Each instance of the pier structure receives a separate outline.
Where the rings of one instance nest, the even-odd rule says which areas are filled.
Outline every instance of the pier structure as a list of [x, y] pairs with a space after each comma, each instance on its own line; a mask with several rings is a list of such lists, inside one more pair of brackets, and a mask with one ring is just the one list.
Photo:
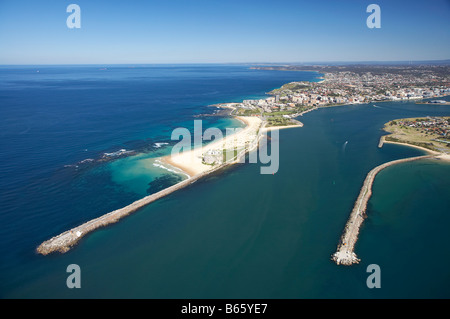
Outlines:
[[379, 141], [378, 148], [382, 148], [385, 142], [385, 136], [381, 136]]
[[360, 228], [366, 216], [367, 203], [371, 196], [372, 192], [372, 186], [376, 175], [382, 170], [387, 167], [398, 164], [417, 160], [435, 157], [435, 155], [423, 155], [425, 156], [420, 156], [396, 160], [382, 164], [376, 167], [369, 172], [364, 182], [359, 195], [355, 203], [352, 211], [345, 227], [336, 251], [332, 256], [332, 260], [339, 265], [350, 265], [359, 263], [360, 261], [354, 251], [355, 245], [357, 241]]

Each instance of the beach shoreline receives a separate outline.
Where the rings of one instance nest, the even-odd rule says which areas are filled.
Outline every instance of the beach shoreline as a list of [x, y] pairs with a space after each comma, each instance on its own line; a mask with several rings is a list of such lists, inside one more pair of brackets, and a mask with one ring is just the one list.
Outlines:
[[435, 151], [432, 150], [421, 146], [410, 144], [406, 142], [402, 142], [392, 141], [386, 140], [385, 137], [390, 135], [384, 135], [386, 136], [382, 136], [382, 141], [383, 145], [384, 143], [400, 145], [411, 147], [427, 152], [429, 154], [435, 155], [439, 155], [446, 154], [441, 152]]
[[[233, 116], [237, 119], [243, 122], [246, 126], [233, 134], [225, 136], [219, 140], [215, 140], [205, 145], [175, 154], [170, 154], [164, 157], [160, 158], [161, 161], [180, 169], [191, 177], [201, 174], [214, 169], [218, 164], [212, 165], [204, 163], [203, 158], [205, 153], [216, 151], [222, 153], [223, 150], [241, 147], [245, 147], [246, 144], [254, 142], [257, 138], [258, 132], [264, 124], [264, 121], [257, 117]], [[227, 164], [233, 164], [231, 162]]]
[[382, 147], [384, 143], [387, 143], [401, 145], [412, 147], [425, 152], [429, 154], [438, 155], [448, 154], [450, 151], [449, 144], [445, 141], [443, 141], [441, 137], [445, 138], [449, 118], [442, 117], [442, 118], [437, 117], [435, 118], [430, 117], [424, 118], [415, 118], [405, 118], [393, 120], [384, 124], [383, 130], [389, 134], [381, 136], [378, 147]]

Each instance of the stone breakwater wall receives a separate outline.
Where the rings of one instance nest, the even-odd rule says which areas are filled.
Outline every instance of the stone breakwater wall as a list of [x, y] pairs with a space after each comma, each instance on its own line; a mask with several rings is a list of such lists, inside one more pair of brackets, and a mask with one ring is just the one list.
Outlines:
[[159, 199], [187, 186], [204, 177], [231, 164], [238, 163], [240, 158], [257, 147], [259, 141], [262, 136], [262, 128], [264, 128], [266, 123], [264, 121], [258, 131], [257, 137], [243, 150], [232, 159], [212, 169], [188, 178], [174, 185], [136, 201], [129, 205], [120, 209], [111, 212], [89, 221], [81, 225], [64, 232], [42, 243], [37, 247], [36, 252], [40, 254], [45, 255], [55, 252], [65, 253], [78, 243], [81, 238], [87, 234], [97, 229], [114, 223], [143, 207]]
[[59, 252], [64, 253], [68, 251], [77, 244], [80, 239], [87, 234], [99, 228], [115, 223], [124, 217], [153, 202], [191, 184], [205, 176], [224, 167], [224, 164], [213, 169], [189, 178], [158, 192], [147, 196], [134, 202], [127, 206], [111, 212], [89, 221], [81, 225], [64, 232], [40, 244], [36, 250], [38, 254], [46, 255], [55, 252]]
[[426, 155], [424, 156], [413, 157], [409, 158], [396, 160], [382, 164], [376, 167], [369, 172], [364, 182], [359, 195], [356, 201], [353, 209], [347, 222], [336, 251], [332, 256], [332, 260], [339, 265], [350, 265], [361, 262], [359, 260], [354, 252], [354, 248], [358, 238], [359, 230], [366, 216], [367, 203], [371, 196], [372, 192], [372, 186], [376, 175], [382, 170], [387, 167], [398, 164], [422, 159], [435, 157], [435, 155]]

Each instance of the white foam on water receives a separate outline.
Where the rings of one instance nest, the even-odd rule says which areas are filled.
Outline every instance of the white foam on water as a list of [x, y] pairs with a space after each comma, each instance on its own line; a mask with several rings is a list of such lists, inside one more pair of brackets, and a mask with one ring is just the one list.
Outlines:
[[157, 160], [154, 161], [153, 166], [163, 169], [176, 174], [181, 174], [185, 175], [189, 178], [190, 176], [186, 173], [180, 169], [175, 168], [171, 166], [171, 168], [164, 166], [161, 161]]

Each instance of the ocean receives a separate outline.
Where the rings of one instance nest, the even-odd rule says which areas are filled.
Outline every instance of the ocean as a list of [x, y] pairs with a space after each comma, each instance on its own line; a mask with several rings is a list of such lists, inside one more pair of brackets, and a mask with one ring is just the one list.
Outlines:
[[[5, 298], [413, 298], [448, 298], [450, 279], [449, 235], [446, 229], [450, 224], [450, 162], [423, 160], [387, 168], [377, 176], [365, 221], [355, 251], [362, 263], [350, 267], [338, 266], [330, 261], [366, 174], [377, 165], [395, 159], [424, 154], [420, 150], [398, 145], [385, 144], [381, 149], [377, 147], [384, 122], [398, 118], [433, 115], [450, 116], [449, 106], [393, 102], [324, 108], [299, 116], [305, 127], [280, 130], [280, 166], [275, 175], [261, 175], [259, 163], [238, 164], [212, 175], [147, 206], [117, 223], [91, 233], [67, 254], [37, 255], [34, 250], [42, 241], [175, 183], [186, 176], [160, 166], [156, 159], [170, 152], [172, 130], [179, 126], [192, 130], [195, 119], [203, 119], [203, 127], [241, 127], [243, 123], [225, 116], [216, 116], [214, 104], [266, 97], [266, 92], [292, 81], [318, 81], [318, 73], [252, 70], [246, 65], [87, 65], [83, 66], [0, 66], [0, 205], [0, 297]], [[381, 270], [381, 289], [369, 289], [366, 284], [368, 264], [378, 264]], [[81, 269], [81, 289], [68, 289], [66, 267], [76, 263]]]

